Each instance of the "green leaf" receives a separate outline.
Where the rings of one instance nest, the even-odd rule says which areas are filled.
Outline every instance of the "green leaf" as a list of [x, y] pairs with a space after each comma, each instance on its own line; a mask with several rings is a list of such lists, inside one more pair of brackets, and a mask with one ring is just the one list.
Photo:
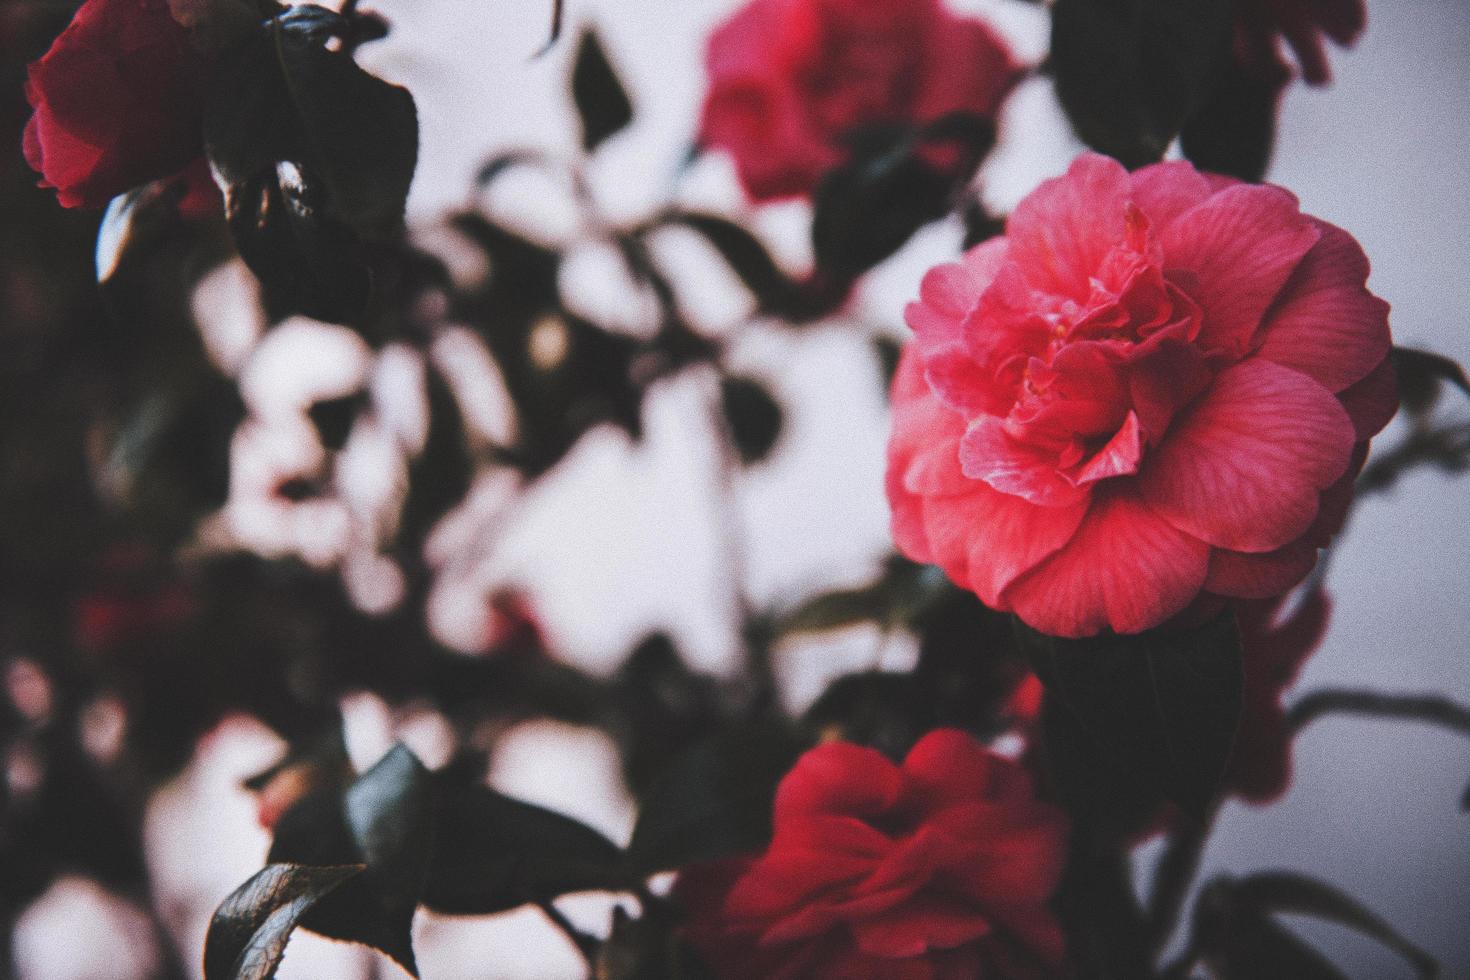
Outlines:
[[572, 891], [617, 890], [628, 886], [620, 849], [600, 833], [567, 816], [502, 795], [483, 785], [453, 776], [441, 784], [441, 797], [436, 811], [435, 846], [422, 904], [444, 914], [475, 915], [490, 914], [559, 897]]
[[628, 852], [628, 861], [635, 874], [644, 875], [759, 850], [769, 842], [776, 785], [796, 761], [800, 746], [791, 733], [773, 721], [752, 723], [723, 732], [684, 751], [656, 783], [643, 803]]
[[284, 814], [277, 826], [269, 860], [316, 865], [356, 863], [367, 865], [364, 873], [311, 909], [301, 920], [302, 927], [329, 937], [361, 943], [384, 952], [417, 976], [410, 929], [414, 911], [422, 895], [432, 851], [433, 810], [430, 775], [407, 748], [397, 745], [341, 795], [329, 790], [310, 795]]
[[363, 391], [353, 394], [315, 402], [308, 409], [307, 414], [323, 446], [330, 451], [338, 451], [345, 445], [356, 419], [370, 405], [370, 400]]
[[764, 460], [776, 445], [783, 427], [783, 411], [763, 384], [747, 377], [729, 376], [721, 379], [721, 401], [723, 413], [735, 448], [744, 464], [751, 465]]
[[1322, 881], [1288, 871], [1273, 871], [1254, 874], [1233, 884], [1235, 899], [1244, 905], [1270, 912], [1305, 915], [1337, 923], [1377, 940], [1400, 955], [1411, 964], [1421, 978], [1434, 978], [1439, 970], [1433, 958], [1352, 897]]
[[589, 29], [583, 34], [578, 50], [571, 80], [572, 93], [582, 129], [582, 144], [588, 152], [593, 151], [604, 141], [628, 125], [633, 118], [633, 108], [630, 100], [594, 31]]
[[466, 498], [473, 481], [474, 471], [462, 413], [458, 402], [447, 381], [431, 364], [426, 372], [426, 390], [429, 415], [429, 429], [422, 452], [411, 463], [409, 474], [409, 491], [401, 512], [399, 537], [417, 558], [417, 549], [439, 518]]
[[1058, 96], [1079, 136], [1093, 148], [1116, 158], [1131, 168], [1159, 160], [1189, 117], [1212, 90], [1228, 58], [1233, 12], [1229, 0], [1057, 0], [1052, 9], [1051, 60]]
[[227, 217], [241, 255], [261, 280], [273, 313], [303, 312], [321, 319], [350, 323], [362, 317], [373, 292], [369, 244], [397, 235], [417, 158], [418, 126], [413, 100], [407, 91], [365, 73], [345, 50], [329, 50], [326, 42], [347, 32], [344, 20], [331, 11], [305, 4], [270, 19], [216, 71], [206, 102], [204, 125], [206, 152], [225, 191]]
[[1448, 382], [1470, 396], [1470, 381], [1461, 365], [1448, 357], [1428, 351], [1395, 346], [1390, 353], [1397, 377], [1401, 401], [1405, 409], [1416, 416], [1423, 416], [1433, 409], [1439, 398], [1444, 384]]
[[1234, 613], [1230, 611], [1199, 627], [1173, 630], [1162, 628], [1135, 635], [1106, 635], [1076, 640], [1047, 637], [1018, 624], [1021, 641], [1048, 692], [1053, 709], [1068, 712], [1079, 730], [1095, 742], [1100, 753], [1198, 819], [1204, 819], [1214, 800], [1230, 754], [1242, 704], [1241, 644]]
[[776, 635], [834, 630], [873, 621], [886, 628], [904, 626], [934, 608], [952, 593], [943, 572], [933, 566], [917, 564], [896, 556], [887, 563], [881, 576], [870, 585], [859, 588], [822, 593], [804, 602], [780, 617], [775, 624]]
[[763, 244], [749, 231], [727, 219], [713, 215], [691, 212], [674, 212], [663, 217], [659, 223], [666, 225], [683, 225], [704, 237], [730, 267], [754, 296], [761, 311], [778, 314], [796, 302], [798, 287], [778, 267]]
[[233, 892], [216, 909], [207, 934], [204, 955], [204, 980], [271, 980], [283, 955], [289, 938], [303, 914], [323, 897], [363, 870], [363, 865], [312, 867], [289, 864], [270, 864]]
[[1184, 125], [1180, 134], [1181, 148], [1185, 156], [1201, 170], [1230, 175], [1248, 182], [1262, 181], [1270, 161], [1275, 141], [1276, 122], [1282, 89], [1290, 77], [1263, 78], [1258, 71], [1248, 69], [1232, 59], [1214, 88]]
[[[917, 131], [879, 126], [854, 134], [849, 162], [828, 172], [814, 193], [812, 238], [818, 274], [842, 281], [852, 280], [897, 252], [919, 228], [947, 214], [955, 195], [993, 144], [994, 130], [989, 121], [964, 114], [952, 114]], [[929, 163], [924, 151], [935, 144], [956, 146], [962, 164], [942, 171]]]

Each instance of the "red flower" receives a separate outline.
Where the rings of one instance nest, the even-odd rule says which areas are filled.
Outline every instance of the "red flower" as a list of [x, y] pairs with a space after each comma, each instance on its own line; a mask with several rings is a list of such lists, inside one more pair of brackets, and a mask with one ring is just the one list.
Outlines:
[[1008, 222], [1007, 233], [928, 273], [906, 317], [915, 332], [895, 379], [887, 483], [896, 541], [907, 557], [936, 564], [994, 608], [1014, 612], [1039, 631], [1066, 637], [1147, 630], [1182, 611], [1201, 595], [1259, 598], [1281, 594], [1303, 578], [1342, 521], [1368, 441], [1396, 411], [1386, 304], [1366, 291], [1368, 261], [1350, 234], [1300, 212], [1295, 198], [1284, 190], [1200, 174], [1186, 163], [1164, 163], [1130, 174], [1109, 158], [1089, 154], [1025, 199]]
[[1253, 73], [1284, 85], [1292, 73], [1279, 48], [1278, 35], [1283, 36], [1294, 53], [1308, 85], [1328, 84], [1331, 78], [1325, 47], [1324, 35], [1344, 47], [1352, 47], [1365, 27], [1366, 12], [1363, 0], [1238, 0], [1235, 46], [1236, 59]]
[[1293, 684], [1303, 664], [1320, 643], [1325, 632], [1332, 604], [1321, 588], [1314, 589], [1286, 619], [1278, 619], [1282, 604], [1280, 599], [1236, 603], [1242, 638], [1244, 684], [1242, 714], [1224, 783], [1226, 791], [1252, 803], [1262, 804], [1274, 801], [1284, 793], [1290, 781], [1292, 736], [1281, 701], [1283, 692]]
[[938, 0], [753, 0], [713, 32], [706, 56], [710, 84], [701, 127], [702, 143], [731, 152], [746, 191], [757, 201], [807, 194], [844, 156], [843, 139], [862, 125], [925, 122], [959, 111], [991, 118], [1018, 76], [1018, 69], [1004, 43], [981, 22], [956, 17]]
[[32, 168], [43, 175], [41, 186], [55, 188], [63, 206], [102, 207], [114, 196], [146, 182], [177, 174], [202, 153], [202, 87], [198, 62], [185, 29], [172, 18], [167, 0], [87, 0], [46, 54], [29, 68], [26, 95], [35, 111], [24, 132], [24, 156]]
[[1025, 770], [985, 749], [958, 730], [939, 730], [924, 737], [899, 767], [874, 750], [845, 743], [826, 743], [806, 753], [781, 783], [775, 804], [773, 841], [765, 854], [685, 870], [675, 890], [689, 911], [688, 937], [721, 977], [874, 980], [919, 978], [1055, 977], [1062, 971], [1063, 938], [1046, 905], [1063, 867], [1066, 831], [1060, 812], [1036, 799]]

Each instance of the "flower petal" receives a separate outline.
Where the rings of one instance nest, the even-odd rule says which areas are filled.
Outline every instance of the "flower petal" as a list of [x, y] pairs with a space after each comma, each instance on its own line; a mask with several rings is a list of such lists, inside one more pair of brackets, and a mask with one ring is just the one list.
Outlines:
[[1140, 168], [1130, 175], [1130, 196], [1134, 203], [1145, 213], [1155, 234], [1159, 234], [1180, 215], [1206, 200], [1214, 191], [1204, 177], [1189, 163], [1182, 161], [1169, 161]]
[[1180, 529], [1217, 547], [1246, 552], [1272, 552], [1301, 536], [1317, 517], [1319, 494], [1346, 471], [1355, 440], [1350, 418], [1335, 398], [1311, 378], [1268, 361], [1252, 360], [1223, 371], [1202, 398], [1178, 417], [1164, 442], [1156, 449], [1138, 477], [1142, 493], [1152, 509]]
[[1108, 627], [1120, 633], [1135, 633], [1155, 626], [1186, 607], [1199, 591], [1206, 573], [1210, 547], [1154, 513], [1128, 481], [1117, 481], [1099, 486], [1085, 519], [1067, 545], [1006, 588], [1003, 601], [1031, 626], [1050, 635], [1066, 637], [1090, 636]]
[[1366, 290], [1369, 263], [1360, 246], [1347, 232], [1323, 221], [1314, 221], [1322, 236], [1301, 262], [1267, 316], [1256, 355], [1313, 377], [1330, 391], [1338, 392], [1364, 378], [1386, 358], [1391, 344], [1388, 321], [1389, 305]]
[[1284, 189], [1268, 186], [1240, 184], [1226, 188], [1177, 218], [1160, 236], [1163, 244], [1166, 274], [1200, 305], [1205, 318], [1198, 342], [1207, 349], [1220, 349], [1238, 356], [1244, 353], [1266, 313], [1302, 259], [1317, 242], [1321, 233], [1299, 210], [1296, 198]]
[[1085, 302], [1090, 292], [1092, 278], [1111, 249], [1124, 238], [1129, 182], [1127, 171], [1113, 159], [1092, 152], [1080, 156], [1063, 176], [1044, 182], [1018, 205], [1007, 223], [1007, 237], [1011, 245], [1010, 259], [1022, 269], [1032, 287]]

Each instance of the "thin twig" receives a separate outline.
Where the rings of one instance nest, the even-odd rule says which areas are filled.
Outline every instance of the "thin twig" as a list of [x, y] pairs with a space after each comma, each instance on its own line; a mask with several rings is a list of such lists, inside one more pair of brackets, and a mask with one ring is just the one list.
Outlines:
[[1310, 693], [1295, 703], [1288, 712], [1287, 720], [1290, 730], [1297, 731], [1327, 714], [1342, 713], [1427, 722], [1470, 735], [1470, 709], [1448, 698], [1438, 695], [1405, 695], [1363, 690], [1325, 689]]
[[1201, 824], [1191, 823], [1176, 830], [1155, 868], [1148, 906], [1147, 939], [1151, 957], [1156, 959], [1167, 944], [1182, 917], [1190, 886], [1195, 877], [1213, 821], [1212, 817]]

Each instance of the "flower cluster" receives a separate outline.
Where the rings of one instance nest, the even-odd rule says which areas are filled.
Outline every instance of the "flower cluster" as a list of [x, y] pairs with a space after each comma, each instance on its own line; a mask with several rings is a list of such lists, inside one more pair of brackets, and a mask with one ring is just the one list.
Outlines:
[[955, 978], [1042, 978], [1058, 976], [1064, 956], [1062, 933], [1046, 906], [1065, 862], [1066, 825], [1059, 811], [1035, 798], [1026, 770], [954, 730], [938, 730], [924, 737], [898, 766], [874, 750], [845, 743], [827, 743], [806, 753], [779, 786], [774, 815], [774, 839], [764, 854], [686, 870], [675, 889], [689, 910], [689, 938], [721, 976], [735, 978]]

